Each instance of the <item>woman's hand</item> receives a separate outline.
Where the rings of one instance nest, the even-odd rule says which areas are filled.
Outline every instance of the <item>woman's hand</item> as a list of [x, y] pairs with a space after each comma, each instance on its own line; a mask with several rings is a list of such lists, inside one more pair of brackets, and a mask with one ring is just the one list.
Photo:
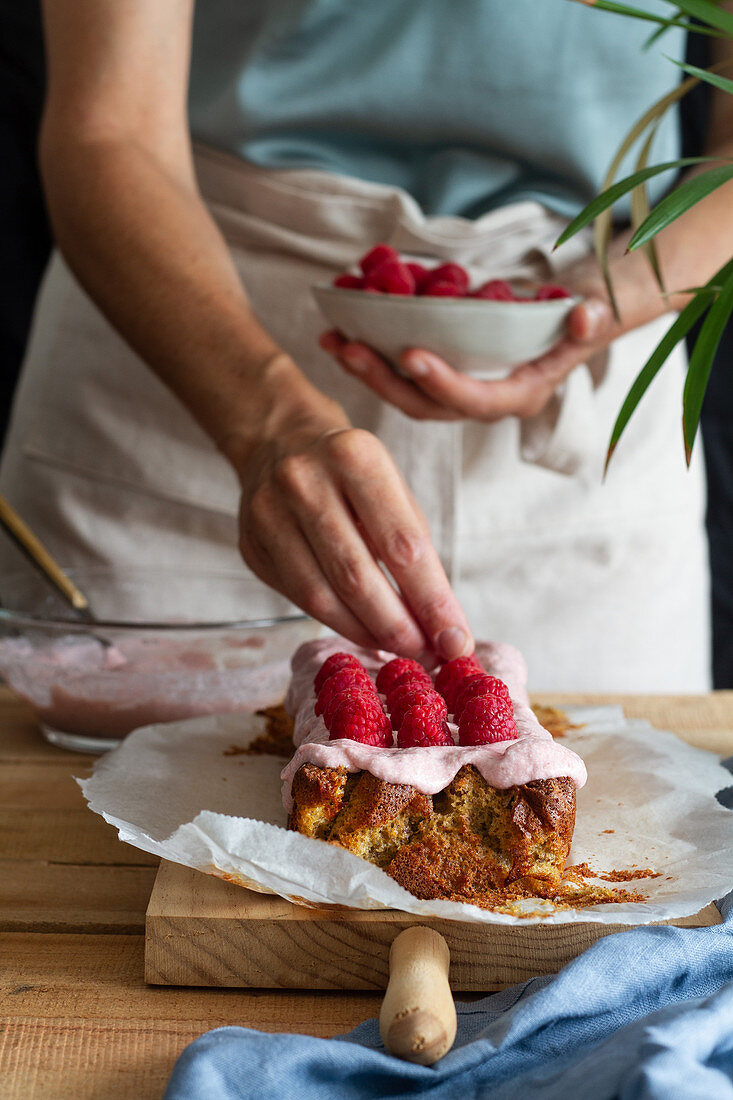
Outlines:
[[[261, 430], [238, 449], [230, 438], [227, 449], [241, 481], [240, 548], [245, 562], [265, 582], [320, 621], [359, 644], [387, 649], [407, 656], [435, 654], [446, 660], [474, 649], [469, 626], [440, 563], [422, 513], [384, 446], [371, 433], [351, 427], [341, 408], [308, 386], [284, 412], [281, 399], [273, 417], [263, 416]], [[293, 363], [291, 385], [281, 375], [277, 389], [293, 394], [299, 374]], [[399, 589], [395, 590], [379, 563], [383, 563]]]
[[[400, 366], [406, 377], [402, 377], [373, 349], [364, 344], [348, 342], [339, 332], [331, 331], [322, 335], [320, 343], [348, 373], [360, 379], [384, 400], [394, 405], [407, 415], [420, 420], [448, 420], [469, 419], [490, 422], [509, 416], [528, 418], [538, 414], [573, 369], [601, 351], [618, 336], [664, 312], [667, 308], [640, 254], [625, 257], [621, 251], [618, 273], [613, 276], [621, 306], [622, 323], [615, 319], [603, 282], [594, 260], [585, 260], [563, 273], [562, 282], [585, 299], [568, 314], [565, 336], [544, 356], [515, 368], [506, 378], [488, 381], [477, 379], [457, 371], [437, 355], [420, 348], [409, 349], [401, 356]], [[620, 252], [625, 240], [617, 245], [616, 252]]]

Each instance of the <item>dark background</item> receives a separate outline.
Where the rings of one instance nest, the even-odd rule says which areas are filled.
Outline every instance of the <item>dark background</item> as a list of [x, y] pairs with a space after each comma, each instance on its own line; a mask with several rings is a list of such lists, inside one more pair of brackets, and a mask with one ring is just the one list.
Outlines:
[[[0, 297], [0, 441], [5, 433], [11, 401], [31, 322], [33, 304], [52, 243], [36, 166], [36, 142], [44, 91], [44, 60], [38, 0], [0, 0], [0, 251], [5, 272]], [[713, 675], [715, 688], [733, 688], [733, 385], [733, 324], [729, 324], [719, 347], [703, 409], [702, 426], [708, 482], [707, 522], [712, 576], [713, 644]], [[705, 84], [681, 100], [684, 155], [700, 154], [704, 141], [710, 90]], [[688, 60], [702, 67], [708, 64], [706, 39], [691, 35], [688, 46]]]

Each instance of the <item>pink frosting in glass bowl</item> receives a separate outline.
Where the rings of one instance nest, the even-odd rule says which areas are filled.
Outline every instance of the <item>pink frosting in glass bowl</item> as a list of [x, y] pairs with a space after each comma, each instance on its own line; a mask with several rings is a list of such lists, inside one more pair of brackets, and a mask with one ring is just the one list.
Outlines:
[[[333, 637], [310, 641], [302, 645], [294, 655], [291, 666], [292, 674], [285, 702], [286, 708], [294, 719], [296, 752], [282, 773], [284, 806], [289, 812], [292, 807], [291, 787], [294, 775], [306, 761], [321, 767], [344, 767], [351, 772], [365, 770], [387, 783], [412, 785], [423, 793], [432, 795], [444, 789], [463, 765], [473, 764], [491, 787], [502, 789], [540, 779], [569, 776], [577, 787], [582, 787], [587, 779], [585, 764], [576, 753], [555, 741], [552, 736], [539, 722], [530, 706], [527, 691], [527, 667], [518, 649], [503, 643], [478, 643], [475, 654], [486, 671], [504, 681], [510, 691], [519, 738], [478, 746], [437, 746], [404, 749], [374, 747], [346, 739], [331, 740], [322, 718], [315, 715], [314, 677], [324, 660], [338, 650], [354, 653], [374, 678], [378, 669], [395, 655], [381, 651], [367, 651], [342, 639]], [[457, 726], [449, 724], [455, 738]]]
[[216, 713], [248, 712], [280, 700], [288, 683], [290, 659], [294, 649], [322, 628], [247, 574], [177, 573], [159, 569], [120, 569], [113, 574], [102, 568], [68, 572], [89, 598], [98, 620], [92, 626], [78, 621], [42, 581], [31, 574], [0, 578], [0, 671], [8, 685], [31, 705], [47, 739], [65, 747], [93, 753], [114, 747], [122, 737], [139, 726]]

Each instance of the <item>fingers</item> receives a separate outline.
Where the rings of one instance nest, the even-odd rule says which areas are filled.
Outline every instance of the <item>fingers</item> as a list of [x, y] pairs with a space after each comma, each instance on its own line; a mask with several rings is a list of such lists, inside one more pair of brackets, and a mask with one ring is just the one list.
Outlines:
[[412, 615], [420, 626], [431, 648], [445, 660], [473, 651], [473, 639], [466, 617], [451, 588], [422, 517], [414, 505], [407, 489], [387, 453], [374, 438], [363, 432], [351, 432], [333, 442], [339, 451], [338, 460], [344, 493], [375, 548], [376, 553], [396, 582]]
[[607, 301], [598, 297], [589, 297], [574, 308], [568, 316], [565, 337], [547, 354], [532, 362], [520, 365], [505, 378], [487, 381], [456, 371], [438, 355], [421, 348], [408, 349], [401, 357], [400, 364], [406, 378], [399, 377], [380, 355], [364, 344], [349, 342], [336, 330], [323, 334], [320, 343], [348, 372], [357, 377], [382, 398], [412, 418], [441, 420], [470, 419], [491, 422], [509, 416], [528, 418], [538, 414], [570, 372], [587, 358], [589, 353], [603, 346], [619, 334], [620, 328]]
[[459, 419], [461, 414], [435, 402], [409, 381], [399, 376], [388, 362], [371, 348], [364, 344], [348, 341], [336, 331], [330, 331], [320, 338], [320, 345], [337, 359], [340, 365], [350, 374], [358, 378], [381, 398], [399, 409], [413, 419], [452, 420]]
[[[241, 554], [257, 575], [320, 621], [359, 644], [421, 658], [432, 652], [446, 659], [474, 650], [469, 625], [450, 587], [433, 545], [424, 519], [383, 445], [367, 431], [349, 429], [321, 437], [304, 449], [285, 452], [263, 467], [252, 490], [244, 490], [240, 520]], [[385, 565], [400, 590], [396, 590], [378, 562]]]
[[271, 499], [266, 506], [255, 503], [255, 515], [250, 524], [245, 524], [240, 543], [240, 551], [244, 560], [261, 580], [284, 595], [310, 615], [357, 644], [370, 648], [379, 648], [382, 644], [359, 620], [339, 597], [328, 581], [298, 527], [275, 500]]
[[[426, 640], [421, 628], [370, 552], [340, 494], [332, 484], [320, 479], [309, 488], [292, 494], [292, 503], [309, 546], [330, 586], [340, 599], [378, 641], [381, 648], [411, 656], [417, 656], [426, 648]], [[369, 541], [373, 541], [372, 533], [368, 532]]]
[[[423, 350], [412, 349], [403, 355], [402, 364], [418, 386], [438, 403], [449, 405], [463, 417], [490, 422], [507, 416], [526, 417], [536, 415], [548, 400], [554, 388], [551, 377], [560, 376], [557, 370], [550, 374], [541, 362], [522, 365], [505, 378], [488, 381], [475, 378], [455, 371], [439, 357]], [[573, 367], [563, 359], [568, 372]]]
[[599, 297], [590, 297], [576, 306], [568, 316], [565, 337], [547, 354], [532, 362], [520, 365], [505, 378], [487, 381], [456, 371], [439, 356], [420, 348], [409, 349], [401, 356], [400, 365], [407, 378], [400, 378], [379, 355], [366, 345], [348, 342], [339, 332], [332, 331], [321, 336], [321, 344], [351, 374], [358, 377], [383, 399], [413, 418], [442, 420], [469, 419], [491, 422], [510, 416], [529, 418], [537, 415], [572, 370], [587, 359], [589, 354], [611, 341], [620, 331], [609, 303]]
[[449, 421], [459, 419], [496, 420], [509, 415], [522, 416], [531, 415], [548, 400], [550, 393], [538, 389], [533, 374], [526, 372], [507, 385], [507, 380], [486, 382], [455, 371], [437, 355], [422, 349], [409, 349], [401, 358], [401, 366], [409, 379], [400, 378], [382, 358], [366, 345], [348, 342], [339, 332], [333, 330], [321, 336], [320, 343], [347, 371], [361, 380], [383, 399], [413, 418]]
[[568, 316], [566, 327], [567, 334], [573, 340], [587, 344], [593, 344], [603, 341], [610, 341], [617, 333], [613, 331], [617, 324], [610, 304], [606, 301], [599, 298], [588, 298], [574, 307]]

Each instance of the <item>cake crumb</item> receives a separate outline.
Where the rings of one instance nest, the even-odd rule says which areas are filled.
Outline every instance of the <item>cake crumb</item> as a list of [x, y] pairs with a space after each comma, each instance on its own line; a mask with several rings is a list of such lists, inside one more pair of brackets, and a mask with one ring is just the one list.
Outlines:
[[562, 738], [566, 736], [568, 731], [582, 728], [582, 724], [576, 724], [571, 722], [567, 714], [562, 710], [553, 706], [536, 703], [532, 703], [532, 708], [540, 724], [555, 738]]
[[596, 877], [604, 881], [613, 882], [623, 882], [630, 881], [641, 878], [655, 878], [662, 877], [661, 873], [648, 868], [639, 869], [635, 867], [627, 870], [612, 870], [605, 874], [598, 874]]
[[266, 729], [264, 733], [254, 738], [248, 746], [242, 746], [232, 745], [222, 753], [226, 756], [245, 755], [271, 755], [288, 759], [294, 751], [293, 737], [293, 720], [287, 713], [281, 703], [277, 705], [265, 708], [256, 712], [260, 716], [266, 718]]

